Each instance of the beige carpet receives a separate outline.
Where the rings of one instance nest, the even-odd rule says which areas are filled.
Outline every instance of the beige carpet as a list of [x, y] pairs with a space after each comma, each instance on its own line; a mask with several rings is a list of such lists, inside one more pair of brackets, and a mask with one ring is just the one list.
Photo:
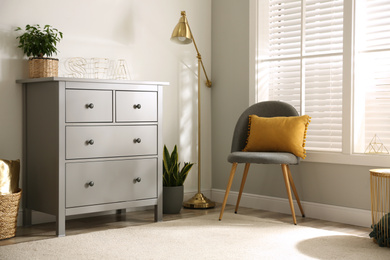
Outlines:
[[325, 259], [390, 259], [390, 248], [379, 248], [371, 239], [358, 237], [340, 233], [306, 227], [253, 217], [230, 213], [225, 213], [222, 221], [217, 220], [218, 214], [212, 214], [198, 217], [109, 230], [24, 243], [0, 247], [0, 259], [4, 260], [29, 259]]

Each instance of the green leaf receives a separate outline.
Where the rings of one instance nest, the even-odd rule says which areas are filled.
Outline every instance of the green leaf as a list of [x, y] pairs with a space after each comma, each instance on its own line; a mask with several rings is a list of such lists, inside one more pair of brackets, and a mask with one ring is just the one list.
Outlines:
[[[24, 32], [22, 35], [16, 37], [16, 39], [19, 39], [19, 43], [18, 48], [21, 48], [27, 56], [32, 56], [36, 57], [41, 56], [45, 56], [49, 57], [53, 55], [53, 54], [57, 54], [57, 50], [56, 46], [59, 41], [63, 38], [63, 34], [58, 29], [54, 28], [49, 25], [45, 25], [42, 30], [39, 25], [30, 25], [26, 24]], [[22, 30], [19, 26], [14, 31], [20, 31]]]
[[187, 177], [189, 172], [194, 164], [193, 163], [185, 162], [185, 163], [181, 171], [182, 180], [183, 184], [184, 182]]
[[189, 162], [184, 163], [184, 165], [182, 169], [180, 169], [180, 165], [178, 155], [177, 147], [176, 144], [171, 154], [169, 152], [166, 146], [164, 144], [163, 157], [163, 185], [166, 186], [182, 186], [189, 172], [193, 165], [193, 163], [187, 163]]

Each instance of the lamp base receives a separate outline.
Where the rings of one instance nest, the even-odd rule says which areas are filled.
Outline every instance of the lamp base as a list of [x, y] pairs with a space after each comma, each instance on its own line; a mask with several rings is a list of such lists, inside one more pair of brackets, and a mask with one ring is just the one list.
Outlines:
[[187, 208], [198, 209], [203, 209], [214, 208], [215, 206], [215, 202], [212, 201], [207, 198], [201, 193], [196, 193], [192, 198], [187, 201], [183, 203], [183, 207]]

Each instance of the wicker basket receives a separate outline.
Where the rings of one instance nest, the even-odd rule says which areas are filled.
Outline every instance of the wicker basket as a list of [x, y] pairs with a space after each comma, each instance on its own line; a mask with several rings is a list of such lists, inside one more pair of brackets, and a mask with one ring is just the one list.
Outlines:
[[0, 195], [0, 240], [8, 238], [14, 237], [16, 233], [17, 219], [22, 191], [20, 188], [16, 193]]
[[30, 58], [29, 61], [29, 77], [32, 78], [53, 77], [57, 77], [58, 75], [58, 59], [50, 58]]

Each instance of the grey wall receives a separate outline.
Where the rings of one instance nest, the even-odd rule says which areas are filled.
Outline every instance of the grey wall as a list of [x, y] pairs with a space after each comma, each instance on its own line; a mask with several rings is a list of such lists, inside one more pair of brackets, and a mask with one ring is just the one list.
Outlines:
[[[227, 163], [226, 158], [230, 151], [231, 141], [233, 131], [236, 121], [241, 113], [248, 105], [249, 87], [249, 46], [248, 42], [249, 36], [248, 17], [249, 5], [249, 1], [223, 0], [212, 0], [212, 70], [213, 76], [212, 99], [212, 153], [213, 159], [212, 170], [213, 174], [212, 178], [213, 188], [221, 189], [225, 189], [231, 165]], [[237, 191], [237, 185], [234, 185], [232, 189]]]
[[[213, 76], [212, 99], [212, 143], [213, 169], [212, 184], [213, 188], [225, 190], [230, 172], [231, 166], [226, 159], [230, 149], [232, 135], [236, 120], [242, 111], [249, 106], [249, 0], [242, 1], [230, 0], [212, 0], [212, 70]], [[375, 167], [307, 162], [303, 162], [298, 166], [292, 166], [291, 169], [301, 200], [309, 202], [369, 210], [370, 204], [369, 169]], [[287, 198], [280, 166], [266, 166], [252, 165], [249, 173], [244, 192], [253, 194], [284, 198]], [[238, 167], [231, 191], [238, 191], [242, 175], [243, 167], [242, 165]]]

